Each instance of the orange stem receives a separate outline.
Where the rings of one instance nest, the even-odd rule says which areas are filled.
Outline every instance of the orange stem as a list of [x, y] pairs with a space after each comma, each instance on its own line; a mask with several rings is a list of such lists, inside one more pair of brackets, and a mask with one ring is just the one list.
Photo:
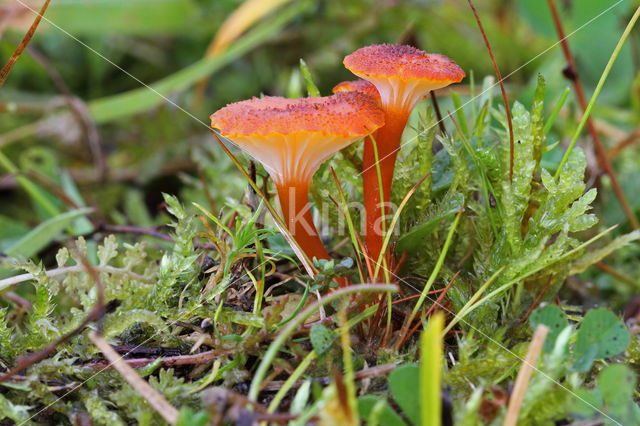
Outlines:
[[[370, 257], [377, 262], [382, 249], [384, 236], [382, 232], [382, 223], [383, 219], [387, 225], [386, 218], [382, 218], [382, 205], [380, 201], [380, 192], [373, 143], [370, 137], [365, 140], [363, 159], [363, 192], [366, 222], [365, 237], [365, 243]], [[385, 118], [386, 124], [373, 135], [376, 145], [378, 155], [385, 210], [385, 215], [389, 216], [393, 214], [389, 207], [390, 194], [396, 158], [399, 151], [400, 142], [409, 114], [405, 112], [386, 111]]]
[[[293, 183], [276, 184], [281, 206], [287, 226], [291, 234], [310, 260], [314, 258], [330, 260], [330, 257], [324, 246], [317, 230], [313, 222], [308, 196], [308, 183], [292, 182]], [[349, 284], [345, 278], [336, 278], [341, 287], [345, 287]]]

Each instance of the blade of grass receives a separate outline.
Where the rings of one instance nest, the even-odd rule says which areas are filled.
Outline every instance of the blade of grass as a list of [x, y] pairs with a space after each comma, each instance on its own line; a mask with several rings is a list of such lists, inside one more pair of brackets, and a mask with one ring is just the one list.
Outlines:
[[10, 247], [6, 249], [4, 253], [8, 256], [16, 256], [31, 257], [43, 248], [47, 246], [55, 237], [78, 218], [94, 212], [94, 208], [82, 208], [63, 213], [53, 217], [41, 223]]
[[30, 180], [21, 174], [21, 172], [15, 165], [4, 153], [0, 151], [0, 167], [4, 168], [10, 173], [15, 175], [15, 178], [19, 185], [27, 192], [34, 202], [41, 206], [49, 215], [53, 217], [58, 215], [60, 211], [57, 206], [54, 205], [46, 195], [44, 191]]
[[498, 276], [506, 267], [506, 265], [504, 265], [496, 271], [478, 290], [460, 310], [458, 314], [454, 318], [447, 326], [443, 332], [443, 336], [450, 331], [460, 320], [464, 318], [467, 313], [480, 297], [488, 287]]
[[557, 180], [561, 170], [569, 158], [569, 155], [573, 149], [588, 119], [605, 82], [606, 82], [612, 67], [621, 51], [624, 44], [640, 16], [640, 5], [631, 18], [610, 57], [607, 63], [590, 100], [585, 109], [579, 124], [574, 133], [570, 143], [561, 160], [556, 171], [555, 178]]
[[343, 357], [344, 380], [347, 393], [348, 406], [351, 416], [352, 424], [355, 425], [360, 424], [358, 413], [356, 398], [356, 390], [354, 374], [353, 361], [351, 351], [349, 328], [347, 324], [347, 317], [346, 310], [348, 302], [343, 300], [339, 309], [338, 314], [340, 325], [339, 331]]
[[320, 300], [316, 301], [305, 309], [282, 329], [264, 354], [260, 363], [254, 374], [248, 394], [249, 399], [256, 401], [260, 390], [260, 386], [266, 375], [268, 369], [274, 360], [280, 348], [293, 333], [298, 330], [307, 318], [321, 306], [324, 306], [347, 295], [362, 293], [397, 292], [397, 286], [386, 284], [361, 284], [339, 289], [326, 295]]
[[[592, 243], [596, 241], [619, 226], [615, 225], [606, 230], [566, 253], [550, 264], [538, 266], [532, 270], [513, 279], [502, 285], [488, 294], [472, 306], [469, 307], [464, 314], [467, 315], [474, 310], [481, 306], [486, 302], [494, 298], [510, 288], [515, 284], [540, 271], [568, 257], [585, 248]], [[458, 323], [464, 318], [457, 314], [456, 318]]]
[[[232, 12], [225, 20], [216, 33], [214, 38], [209, 45], [204, 56], [206, 58], [212, 58], [218, 56], [228, 48], [239, 37], [256, 22], [268, 15], [292, 0], [248, 0], [243, 3]], [[204, 95], [209, 76], [198, 81], [195, 92], [196, 104], [199, 104]]]
[[555, 106], [553, 112], [552, 112], [544, 126], [543, 131], [544, 134], [547, 135], [554, 123], [561, 109], [565, 102], [567, 97], [570, 92], [570, 88], [566, 87]]
[[421, 421], [423, 425], [436, 426], [441, 425], [441, 412], [442, 408], [441, 385], [441, 371], [442, 367], [441, 360], [443, 351], [442, 332], [444, 321], [444, 315], [441, 311], [432, 316], [420, 338], [420, 405]]
[[382, 247], [381, 254], [374, 270], [374, 277], [373, 282], [377, 279], [382, 260], [382, 253], [385, 253], [393, 233], [393, 231], [402, 211], [411, 197], [422, 183], [423, 183], [430, 174], [430, 171], [416, 183], [407, 193], [403, 199], [395, 213], [389, 226], [389, 230], [386, 234], [383, 243]]
[[[589, 102], [584, 111], [582, 118], [556, 171], [554, 178], [557, 182], [560, 172], [566, 163], [582, 131], [589, 120], [590, 115], [596, 101], [623, 46], [640, 16], [640, 6], [639, 6], [628, 23], [615, 48], [604, 70]], [[618, 184], [615, 175], [612, 170], [603, 147], [598, 143], [596, 143], [599, 158], [612, 181], [612, 185], [623, 209], [634, 229], [640, 228], [640, 224], [637, 220]], [[556, 13], [554, 16], [558, 31], [561, 32], [561, 27]], [[548, 0], [550, 7], [555, 11], [555, 6], [553, 0]], [[598, 134], [592, 131], [592, 135]], [[564, 46], [568, 51], [568, 47]]]
[[405, 319], [398, 339], [395, 344], [395, 349], [397, 352], [404, 341], [411, 324], [425, 300], [429, 291], [435, 280], [444, 262], [447, 253], [453, 239], [454, 234], [463, 212], [462, 208], [456, 216], [452, 225], [449, 231], [442, 250], [432, 271], [427, 282], [424, 287], [421, 294], [410, 315]]
[[317, 97], [321, 96], [320, 92], [313, 80], [310, 70], [304, 59], [300, 58], [300, 70], [302, 74], [309, 96], [313, 97]]
[[317, 357], [315, 350], [311, 350], [307, 355], [300, 363], [278, 391], [270, 403], [267, 409], [267, 413], [274, 413], [277, 408], [288, 392], [311, 364]]
[[342, 206], [341, 208], [336, 202], [337, 209], [340, 209], [345, 218], [351, 241], [354, 248], [359, 267], [359, 274], [361, 282], [365, 282], [361, 265], [360, 256], [364, 255], [365, 260], [369, 273], [370, 279], [372, 278], [371, 271], [372, 271], [370, 263], [363, 243], [356, 231], [350, 214], [349, 213], [347, 201], [336, 173], [333, 167], [331, 167], [331, 171], [334, 178]]
[[[149, 110], [167, 101], [167, 96], [183, 92], [193, 86], [198, 80], [215, 72], [243, 55], [277, 33], [288, 23], [309, 7], [313, 3], [308, 0], [295, 2], [278, 13], [271, 19], [257, 26], [245, 35], [240, 38], [221, 54], [211, 58], [204, 58], [181, 70], [152, 84], [119, 94], [98, 99], [88, 103], [88, 109], [95, 123], [102, 124]], [[15, 129], [0, 138], [0, 148], [25, 137], [31, 136], [68, 116], [70, 113], [61, 113]], [[136, 78], [129, 74], [130, 78]]]
[[466, 137], [470, 136], [466, 118], [464, 111], [462, 102], [458, 93], [454, 91], [450, 90], [451, 97], [455, 108], [456, 114], [458, 118], [460, 126], [459, 126]]

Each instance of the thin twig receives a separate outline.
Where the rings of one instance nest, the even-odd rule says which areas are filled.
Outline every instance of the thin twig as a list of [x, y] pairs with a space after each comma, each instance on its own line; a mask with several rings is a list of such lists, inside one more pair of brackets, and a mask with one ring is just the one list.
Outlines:
[[447, 135], [446, 130], [439, 106], [434, 92], [430, 90], [430, 95], [434, 110], [436, 114], [437, 120], [440, 130], [443, 135]]
[[178, 410], [169, 403], [164, 396], [151, 387], [148, 382], [139, 376], [133, 368], [123, 361], [122, 356], [116, 352], [102, 336], [92, 330], [88, 335], [94, 344], [103, 354], [108, 359], [110, 363], [134, 389], [140, 393], [154, 410], [155, 409], [169, 424], [176, 424], [178, 417]]
[[47, 8], [51, 0], [46, 0], [31, 26], [28, 31], [23, 38], [21, 42], [17, 47], [12, 55], [7, 62], [0, 71], [0, 87], [4, 84], [11, 70], [17, 61], [19, 57], [22, 53], [29, 43], [39, 24], [43, 15], [47, 9]]
[[526, 355], [525, 359], [519, 372], [509, 402], [503, 426], [516, 426], [520, 411], [532, 373], [536, 365], [549, 330], [545, 325], [540, 324], [536, 329], [533, 338]]
[[[640, 225], [621, 188], [614, 172], [606, 151], [601, 141], [590, 116], [586, 121], [586, 125], [594, 144], [598, 157], [598, 162], [610, 178], [612, 187], [621, 206], [633, 229], [640, 229]], [[547, 0], [551, 12], [558, 37], [561, 43], [562, 49], [567, 63], [567, 67], [563, 73], [573, 84], [579, 104], [584, 114], [587, 109], [587, 103], [582, 84], [578, 74], [574, 59], [573, 59], [554, 0]]]
[[[150, 279], [136, 273], [123, 269], [107, 265], [103, 266], [94, 266], [95, 271], [98, 272], [114, 274], [125, 274], [137, 281], [149, 284], [154, 283]], [[37, 279], [32, 273], [27, 273], [0, 280], [0, 291], [26, 281]], [[75, 265], [71, 266], [62, 267], [45, 271], [47, 277], [53, 277], [70, 273], [82, 272], [86, 271], [85, 265]]]
[[553, 273], [552, 275], [551, 273], [544, 287], [535, 300], [524, 315], [523, 316], [520, 321], [521, 323], [525, 321], [529, 316], [534, 309], [538, 304], [550, 285], [553, 277]]
[[606, 152], [610, 159], [613, 159], [619, 155], [622, 151], [635, 142], [640, 138], [640, 126], [631, 133], [626, 137], [619, 142], [613, 147]]
[[92, 309], [78, 327], [57, 339], [36, 352], [17, 357], [15, 366], [0, 378], [0, 382], [5, 381], [34, 364], [46, 358], [54, 352], [58, 346], [68, 341], [75, 336], [83, 331], [86, 326], [90, 323], [99, 320], [105, 314], [104, 303], [104, 287], [95, 268], [89, 264], [87, 260], [80, 256], [81, 265], [92, 278], [95, 284], [97, 291], [97, 299]]
[[92, 118], [85, 102], [81, 99], [73, 95], [62, 77], [46, 57], [36, 49], [30, 46], [27, 49], [30, 55], [40, 64], [51, 80], [64, 97], [67, 104], [72, 114], [80, 124], [84, 131], [94, 163], [95, 169], [101, 181], [105, 179], [107, 171], [107, 167], [102, 150], [97, 127]]
[[506, 92], [498, 66], [496, 62], [489, 42], [476, 10], [471, 0], [467, 0], [471, 8], [486, 45], [488, 51], [496, 73], [500, 87], [506, 111], [509, 131], [510, 155], [510, 181], [513, 177], [514, 159], [514, 138], [511, 114]]

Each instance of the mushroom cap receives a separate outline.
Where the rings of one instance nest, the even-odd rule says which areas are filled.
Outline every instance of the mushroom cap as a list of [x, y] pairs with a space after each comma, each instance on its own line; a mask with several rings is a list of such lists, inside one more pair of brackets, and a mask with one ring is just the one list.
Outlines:
[[357, 92], [342, 92], [328, 97], [289, 99], [278, 97], [255, 98], [231, 104], [219, 110], [211, 116], [212, 127], [218, 128], [223, 136], [228, 138], [263, 164], [277, 185], [307, 183], [320, 165], [338, 151], [353, 142], [375, 131], [384, 124], [384, 113], [375, 100], [365, 94]]
[[222, 135], [231, 139], [240, 136], [264, 136], [277, 133], [285, 135], [295, 133], [317, 133], [345, 137], [363, 137], [384, 124], [384, 115], [375, 101], [368, 96], [358, 92], [345, 92], [326, 97], [315, 97], [292, 99], [280, 97], [271, 97], [255, 98], [230, 104], [211, 115], [212, 126], [220, 129]]
[[344, 81], [336, 85], [332, 90], [333, 93], [346, 92], [359, 92], [364, 93], [370, 96], [379, 101], [380, 99], [380, 95], [374, 84], [366, 80], [362, 79], [357, 79], [359, 80]]
[[370, 81], [377, 89], [380, 95], [380, 101], [387, 114], [398, 114], [406, 119], [416, 103], [431, 91], [447, 86], [452, 83], [461, 81], [465, 75], [464, 71], [452, 60], [443, 55], [437, 54], [430, 54], [410, 46], [387, 44], [364, 46], [346, 57], [343, 62], [348, 69], [361, 78]]
[[363, 47], [345, 57], [343, 62], [346, 68], [360, 76], [364, 75], [375, 78], [386, 77], [391, 77], [403, 80], [425, 80], [448, 84], [460, 82], [465, 76], [464, 72], [452, 59], [440, 54], [430, 54], [411, 46], [391, 44], [382, 44]]

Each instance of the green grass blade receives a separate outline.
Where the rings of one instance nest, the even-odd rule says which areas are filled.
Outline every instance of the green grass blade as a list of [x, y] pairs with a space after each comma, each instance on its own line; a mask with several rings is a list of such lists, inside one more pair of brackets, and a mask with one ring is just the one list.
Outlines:
[[441, 360], [443, 352], [442, 331], [444, 323], [444, 316], [442, 312], [438, 312], [430, 318], [427, 326], [421, 336], [420, 343], [420, 404], [421, 424], [428, 426], [441, 426], [441, 421], [442, 400], [441, 397]]
[[553, 178], [557, 181], [560, 173], [567, 161], [588, 119], [598, 97], [618, 56], [621, 51], [624, 44], [640, 16], [640, 6], [639, 6], [630, 20], [612, 54], [602, 74], [594, 92], [585, 110], [581, 120], [561, 161]]
[[321, 96], [320, 92], [313, 80], [310, 70], [304, 59], [300, 58], [300, 69], [307, 89], [309, 96], [313, 97], [317, 97]]
[[94, 211], [94, 208], [82, 208], [60, 214], [42, 223], [37, 226], [13, 245], [6, 250], [5, 254], [13, 257], [17, 256], [28, 257], [32, 256], [45, 247], [60, 233], [66, 228], [74, 222], [77, 218], [82, 217]]
[[336, 300], [348, 295], [362, 293], [370, 293], [393, 292], [397, 291], [397, 286], [386, 284], [364, 284], [362, 285], [355, 285], [337, 290], [331, 293], [326, 295], [321, 299], [310, 305], [283, 328], [264, 354], [260, 363], [254, 374], [248, 394], [248, 398], [254, 401], [257, 401], [260, 386], [265, 377], [269, 367], [275, 358], [280, 348], [293, 333], [298, 330], [308, 317], [322, 306], [329, 304]]

